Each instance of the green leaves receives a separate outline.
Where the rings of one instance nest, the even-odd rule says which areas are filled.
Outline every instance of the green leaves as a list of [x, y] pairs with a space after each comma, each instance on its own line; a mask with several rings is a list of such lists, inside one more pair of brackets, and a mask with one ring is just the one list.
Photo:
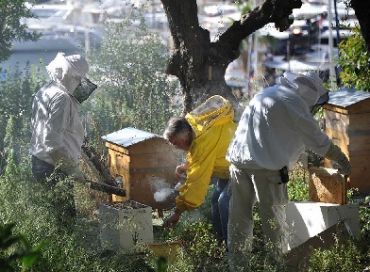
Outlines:
[[359, 271], [363, 271], [364, 266], [361, 262], [367, 257], [361, 253], [361, 251], [358, 245], [354, 242], [350, 240], [348, 241], [342, 241], [336, 238], [334, 245], [328, 249], [318, 249], [314, 250], [310, 259], [308, 272], [313, 272], [319, 271], [328, 272], [336, 272]]
[[20, 19], [23, 18], [31, 18], [32, 16], [31, 12], [25, 5], [25, 0], [0, 0], [0, 62], [6, 60], [11, 54], [10, 50], [12, 41], [19, 40], [35, 40], [40, 36], [35, 32], [31, 32], [27, 31], [27, 27], [25, 24], [21, 24]]
[[38, 261], [41, 255], [41, 252], [44, 247], [45, 243], [42, 243], [37, 246], [33, 248], [23, 236], [14, 234], [13, 231], [15, 224], [10, 224], [0, 225], [0, 265], [4, 270], [1, 271], [14, 271], [16, 267], [21, 266], [23, 270], [30, 268]]
[[45, 78], [41, 76], [39, 72], [31, 69], [28, 65], [23, 72], [17, 67], [12, 71], [8, 71], [7, 79], [4, 81], [0, 81], [0, 123], [2, 124], [0, 127], [0, 173], [2, 173], [5, 164], [11, 152], [13, 152], [15, 163], [19, 162], [20, 158], [24, 158], [24, 154], [28, 153], [30, 134], [30, 125], [33, 95], [41, 86], [45, 82]]
[[353, 87], [359, 90], [370, 91], [370, 55], [367, 51], [364, 40], [359, 29], [360, 28], [356, 28], [353, 35], [347, 39], [341, 42], [339, 46], [340, 50], [340, 56], [339, 63], [342, 69], [340, 77], [344, 85], [348, 87]]
[[167, 61], [167, 50], [158, 34], [151, 32], [142, 24], [135, 25], [142, 20], [140, 14], [125, 18], [125, 22], [107, 24], [105, 37], [99, 50], [92, 55], [92, 76], [99, 86], [97, 92], [82, 106], [88, 115], [92, 117], [93, 130], [89, 132], [92, 139], [110, 132], [129, 126], [156, 133], [161, 134], [167, 120], [175, 114], [172, 100], [178, 90], [178, 83], [170, 80], [164, 72]]

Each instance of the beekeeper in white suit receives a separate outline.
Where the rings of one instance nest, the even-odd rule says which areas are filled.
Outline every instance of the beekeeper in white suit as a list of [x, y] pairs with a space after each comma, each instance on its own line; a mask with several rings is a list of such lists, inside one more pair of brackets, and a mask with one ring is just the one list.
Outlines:
[[[63, 53], [58, 53], [46, 68], [51, 80], [37, 92], [33, 100], [31, 125], [32, 133], [30, 152], [32, 156], [32, 171], [35, 178], [45, 183], [50, 188], [54, 188], [61, 176], [71, 176], [75, 179], [84, 180], [84, 176], [79, 168], [79, 161], [81, 153], [81, 148], [84, 138], [84, 129], [80, 117], [80, 104], [89, 97], [92, 92], [96, 89], [96, 85], [89, 81], [86, 77], [89, 67], [85, 58], [80, 55], [73, 55], [67, 56]], [[73, 194], [71, 199], [67, 200], [73, 202]], [[73, 210], [74, 206], [69, 207]]]
[[312, 113], [317, 107], [327, 102], [328, 94], [322, 85], [322, 81], [315, 72], [303, 74], [286, 73], [277, 80], [277, 84], [257, 93], [243, 113], [237, 128], [234, 138], [229, 147], [227, 157], [231, 164], [230, 168], [231, 176], [231, 193], [228, 228], [228, 247], [231, 254], [239, 252], [243, 249], [250, 250], [253, 233], [252, 207], [258, 199], [264, 234], [281, 253], [287, 252], [285, 213], [285, 205], [288, 200], [287, 191], [288, 169], [294, 165], [303, 151], [307, 148], [320, 155], [338, 162], [340, 174], [349, 175], [351, 168], [349, 162], [338, 146], [334, 145], [328, 137], [320, 128]]

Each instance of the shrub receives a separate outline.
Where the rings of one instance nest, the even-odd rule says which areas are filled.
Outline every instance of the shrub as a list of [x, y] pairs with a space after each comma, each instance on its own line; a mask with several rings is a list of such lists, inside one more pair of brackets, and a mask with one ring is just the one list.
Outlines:
[[32, 248], [28, 241], [24, 237], [23, 235], [19, 235], [13, 234], [14, 224], [4, 224], [4, 225], [0, 223], [0, 267], [3, 269], [0, 271], [9, 272], [14, 271], [18, 268], [25, 270], [31, 268], [38, 260], [41, 254], [42, 244], [34, 248]]
[[298, 165], [292, 172], [291, 170], [289, 176], [290, 180], [288, 184], [288, 192], [289, 200], [292, 201], [305, 201], [309, 199], [307, 176], [308, 176], [307, 170], [303, 167]]
[[339, 46], [340, 54], [339, 63], [342, 70], [340, 73], [340, 77], [344, 85], [348, 87], [354, 87], [360, 90], [370, 91], [370, 56], [368, 52], [364, 41], [359, 28], [356, 28], [352, 36], [345, 40], [341, 42]]
[[90, 129], [91, 138], [95, 138], [126, 126], [130, 126], [156, 133], [161, 134], [168, 119], [174, 115], [173, 98], [177, 90], [177, 83], [170, 80], [164, 71], [167, 61], [167, 50], [158, 35], [147, 30], [144, 24], [135, 27], [134, 32], [130, 20], [140, 20], [140, 17], [136, 18], [127, 17], [124, 22], [107, 24], [105, 36], [100, 49], [94, 53], [92, 61], [92, 76], [98, 83], [99, 87], [97, 92], [82, 106], [92, 121], [93, 129]]
[[364, 258], [359, 249], [354, 242], [350, 241], [343, 243], [337, 239], [333, 247], [329, 249], [325, 250], [319, 249], [314, 250], [309, 262], [309, 272], [315, 272], [319, 271], [324, 272], [347, 272], [354, 271], [358, 272], [363, 271], [364, 267], [362, 263], [362, 259]]

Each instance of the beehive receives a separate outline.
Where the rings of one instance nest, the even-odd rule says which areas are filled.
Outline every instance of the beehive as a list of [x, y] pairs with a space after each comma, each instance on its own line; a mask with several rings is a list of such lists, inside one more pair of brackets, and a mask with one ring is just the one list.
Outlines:
[[108, 162], [110, 171], [113, 177], [122, 179], [122, 186], [126, 191], [126, 197], [122, 198], [117, 196], [113, 196], [113, 201], [124, 201], [129, 199], [134, 200], [157, 209], [164, 209], [169, 208], [170, 203], [166, 201], [158, 202], [154, 199], [154, 193], [164, 187], [169, 186], [174, 187], [177, 181], [174, 173], [177, 163], [177, 154], [174, 148], [161, 136], [133, 128], [126, 128], [102, 137], [106, 142], [105, 144], [108, 149]]
[[321, 167], [319, 168], [311, 167], [309, 170], [310, 175], [309, 188], [309, 196], [311, 201], [320, 202], [342, 204], [340, 205], [346, 204], [347, 200], [346, 198], [347, 186], [347, 182], [346, 178], [337, 172], [337, 169], [330, 169]]
[[99, 209], [100, 225], [100, 238], [102, 247], [106, 249], [115, 250], [121, 249], [127, 252], [134, 250], [135, 246], [139, 244], [153, 243], [152, 209], [149, 207], [135, 201], [130, 200], [123, 203], [106, 204], [102, 204]]
[[[352, 172], [349, 178], [349, 188], [358, 188], [360, 194], [366, 194], [370, 193], [370, 93], [361, 91], [357, 91], [350, 89], [341, 89], [330, 93], [330, 98], [328, 104], [324, 106], [325, 131], [335, 144], [339, 146], [349, 159], [352, 167]], [[330, 168], [336, 168], [332, 161], [325, 160], [324, 166]]]

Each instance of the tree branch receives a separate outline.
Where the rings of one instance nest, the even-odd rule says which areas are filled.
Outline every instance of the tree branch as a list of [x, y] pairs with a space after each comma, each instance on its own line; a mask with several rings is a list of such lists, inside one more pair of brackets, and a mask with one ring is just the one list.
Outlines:
[[300, 8], [302, 4], [301, 0], [266, 0], [262, 6], [256, 8], [248, 14], [242, 17], [241, 21], [235, 21], [220, 37], [218, 41], [219, 46], [229, 51], [229, 56], [236, 56], [234, 59], [238, 56], [239, 45], [245, 38], [268, 23], [275, 23], [275, 27], [282, 31], [287, 29], [293, 21], [288, 18], [292, 11], [293, 8]]

